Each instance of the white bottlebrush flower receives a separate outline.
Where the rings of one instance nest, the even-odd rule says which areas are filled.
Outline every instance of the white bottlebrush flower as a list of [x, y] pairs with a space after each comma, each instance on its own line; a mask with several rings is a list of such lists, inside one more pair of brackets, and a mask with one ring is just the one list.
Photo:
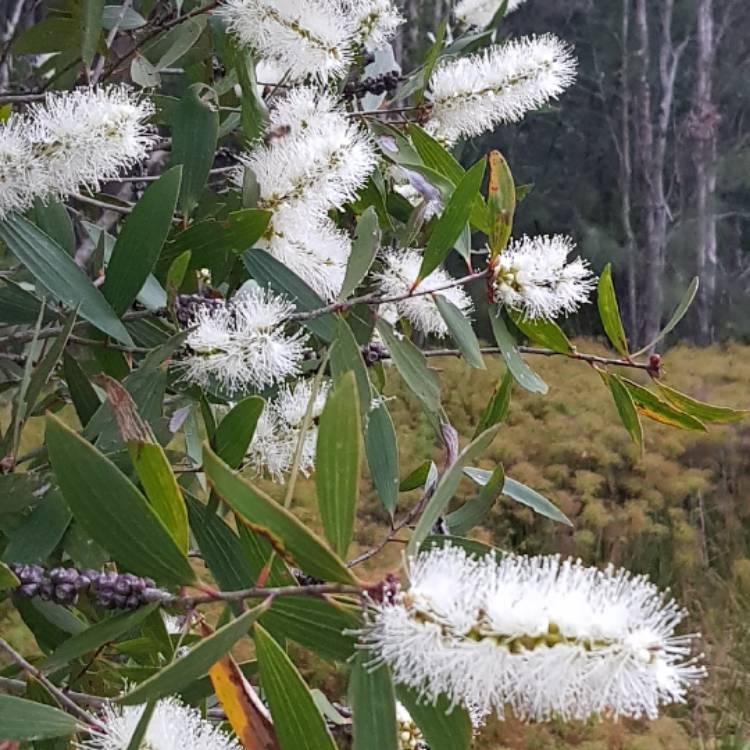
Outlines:
[[0, 126], [0, 220], [10, 211], [25, 211], [32, 203], [35, 195], [42, 193], [45, 189], [44, 183], [39, 184], [40, 176], [35, 168], [32, 145], [27, 136], [28, 123], [24, 118], [12, 117], [8, 121]]
[[553, 319], [562, 314], [574, 312], [580, 305], [589, 301], [589, 296], [595, 285], [595, 279], [586, 262], [579, 257], [569, 262], [567, 258], [576, 246], [568, 236], [549, 236], [524, 237], [511, 243], [497, 258], [493, 286], [495, 299], [508, 307], [524, 313], [526, 317]]
[[155, 110], [150, 103], [124, 86], [113, 86], [92, 89], [82, 88], [73, 91], [48, 94], [44, 102], [32, 106], [28, 112], [29, 129], [28, 136], [33, 144], [34, 156], [47, 184], [44, 197], [58, 197], [76, 192], [82, 187], [96, 190], [102, 181], [116, 177], [122, 169], [128, 168], [145, 158], [154, 140], [154, 135], [145, 123]]
[[[277, 396], [266, 404], [256, 427], [255, 433], [248, 450], [247, 459], [257, 474], [266, 474], [276, 482], [282, 482], [286, 473], [291, 467], [299, 439], [301, 426], [312, 394], [312, 380], [299, 380], [292, 385], [282, 387]], [[314, 468], [317, 438], [317, 425], [311, 424], [305, 434], [299, 467], [300, 471], [307, 477]], [[325, 381], [319, 389], [313, 406], [312, 417], [316, 420], [322, 412], [330, 387]]]
[[332, 0], [227, 0], [220, 12], [226, 20], [229, 29], [243, 45], [249, 46], [262, 58], [268, 58], [287, 71], [291, 81], [313, 76], [323, 81], [342, 77], [351, 61], [351, 47], [354, 28], [352, 21], [345, 13], [340, 3]]
[[[408, 294], [418, 277], [423, 256], [417, 250], [390, 249], [383, 254], [383, 269], [374, 274], [380, 294], [388, 298]], [[421, 294], [393, 303], [399, 317], [407, 318], [416, 329], [425, 334], [434, 334], [441, 337], [447, 335], [448, 329], [431, 294]], [[435, 289], [462, 312], [468, 316], [473, 310], [473, 304], [470, 297], [462, 287], [458, 286], [440, 289], [454, 281], [443, 269], [438, 268], [418, 284], [414, 291], [423, 292]]]
[[525, 720], [583, 720], [596, 715], [655, 718], [660, 705], [684, 701], [690, 684], [705, 674], [690, 656], [692, 636], [676, 636], [674, 630], [686, 614], [645, 578], [611, 566], [601, 570], [557, 557], [487, 556], [478, 560], [457, 548], [449, 546], [427, 552], [410, 561], [410, 587], [378, 606], [361, 636], [361, 645], [374, 653], [374, 663], [387, 662], [396, 682], [410, 686], [429, 702], [444, 693], [454, 705], [464, 705], [478, 722], [493, 711], [501, 718], [506, 707]]
[[260, 390], [298, 374], [305, 351], [305, 338], [302, 332], [287, 335], [283, 324], [295, 308], [290, 302], [265, 290], [255, 287], [241, 293], [225, 304], [200, 307], [195, 314], [194, 327], [189, 333], [186, 343], [192, 353], [185, 361], [186, 379], [205, 387], [217, 384], [230, 394], [241, 392], [249, 388]]
[[[468, 25], [483, 28], [487, 27], [491, 22], [502, 6], [504, 0], [459, 0], [455, 7], [454, 13], [458, 20]], [[523, 4], [526, 0], [509, 0], [506, 10], [506, 14], [514, 11]]]
[[[218, 728], [203, 719], [198, 709], [182, 704], [177, 698], [167, 697], [157, 703], [140, 746], [152, 750], [241, 750], [240, 744]], [[108, 703], [104, 706], [102, 720], [104, 731], [90, 730], [90, 736], [79, 746], [87, 750], [127, 750], [146, 706], [120, 706]]]
[[345, 11], [354, 24], [354, 43], [363, 46], [370, 51], [380, 49], [386, 45], [394, 36], [398, 28], [405, 20], [392, 0], [347, 0], [344, 5]]
[[351, 240], [345, 232], [337, 228], [328, 216], [306, 211], [304, 206], [296, 207], [282, 205], [274, 212], [267, 235], [258, 245], [291, 270], [311, 287], [323, 300], [330, 301], [339, 293], [345, 276], [347, 264], [351, 251]]
[[[272, 133], [278, 131], [279, 135], [266, 144], [260, 145], [243, 162], [253, 171], [260, 187], [260, 207], [272, 209], [280, 204], [290, 205], [303, 204], [308, 211], [324, 212], [339, 207], [356, 196], [357, 190], [363, 186], [375, 166], [375, 151], [369, 139], [344, 111], [337, 108], [329, 97], [306, 88], [293, 92], [283, 99], [271, 116]], [[285, 135], [282, 126], [289, 129]]]
[[576, 62], [569, 47], [552, 34], [538, 37], [526, 37], [498, 46], [493, 46], [480, 53], [447, 61], [438, 65], [431, 77], [429, 85], [432, 108], [426, 127], [436, 137], [447, 143], [453, 143], [462, 137], [475, 136], [492, 129], [498, 124], [519, 121], [528, 111], [536, 109], [560, 95], [574, 80]]

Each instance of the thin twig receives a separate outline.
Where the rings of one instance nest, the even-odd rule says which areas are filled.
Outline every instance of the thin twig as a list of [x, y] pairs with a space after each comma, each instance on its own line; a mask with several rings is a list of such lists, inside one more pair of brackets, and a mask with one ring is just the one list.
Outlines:
[[[124, 0], [117, 18], [105, 40], [105, 46], [108, 53], [111, 48], [120, 26], [129, 8], [132, 4], [133, 0]], [[90, 84], [94, 85], [97, 83], [104, 69], [104, 65], [107, 53], [99, 55], [96, 66], [92, 74]]]
[[[65, 695], [77, 704], [82, 706], [86, 706], [97, 709], [100, 708], [107, 703], [107, 699], [89, 694], [72, 691], [65, 691]], [[6, 677], [0, 677], [0, 689], [8, 694], [22, 696], [26, 694], [27, 690], [27, 685], [25, 681]]]
[[316, 584], [308, 586], [266, 588], [262, 587], [253, 587], [242, 590], [209, 592], [194, 596], [177, 596], [163, 600], [163, 604], [175, 605], [189, 609], [198, 605], [221, 601], [228, 602], [236, 602], [251, 599], [262, 599], [292, 596], [305, 596], [348, 595], [362, 596], [365, 590], [362, 586], [339, 584]]
[[44, 100], [47, 95], [45, 92], [27, 92], [14, 94], [12, 93], [0, 92], [0, 104], [16, 104], [31, 103]]
[[489, 277], [492, 272], [491, 267], [483, 270], [424, 290], [418, 289], [398, 295], [390, 296], [383, 296], [377, 293], [371, 293], [341, 301], [335, 302], [314, 310], [292, 314], [288, 320], [301, 321], [309, 321], [330, 313], [342, 312], [355, 306], [361, 304], [372, 306], [378, 306], [384, 304], [398, 302], [408, 299], [432, 294], [469, 283], [475, 280]]
[[0, 637], [0, 651], [4, 651], [13, 661], [17, 665], [25, 672], [44, 686], [47, 691], [57, 700], [61, 707], [65, 708], [73, 715], [83, 721], [89, 726], [95, 727], [101, 731], [105, 730], [104, 725], [88, 712], [82, 708], [64, 692], [50, 681], [41, 671], [30, 663], [19, 653], [12, 648], [8, 642]]
[[131, 214], [135, 207], [131, 205], [117, 205], [102, 201], [79, 194], [71, 196], [74, 200], [106, 210], [110, 210], [114, 212], [126, 215]]

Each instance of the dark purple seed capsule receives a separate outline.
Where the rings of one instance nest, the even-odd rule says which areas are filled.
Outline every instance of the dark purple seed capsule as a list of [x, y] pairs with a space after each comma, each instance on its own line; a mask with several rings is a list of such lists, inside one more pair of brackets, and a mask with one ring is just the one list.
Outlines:
[[146, 588], [155, 588], [156, 585], [154, 579], [147, 577], [143, 579]]
[[131, 583], [131, 593], [136, 595], [142, 592], [146, 587], [146, 582], [141, 578], [136, 577]]
[[127, 599], [125, 605], [127, 609], [134, 609], [138, 608], [140, 604], [140, 600], [138, 596], [131, 594]]
[[88, 589], [91, 585], [91, 579], [81, 573], [76, 579], [73, 584], [77, 591], [84, 591]]
[[116, 594], [125, 596], [127, 597], [131, 592], [131, 587], [128, 581], [123, 578], [125, 577], [120, 577], [115, 583], [113, 588]]
[[128, 596], [119, 593], [115, 593], [112, 600], [115, 606], [119, 608], [125, 608], [128, 600]]
[[111, 608], [113, 605], [113, 599], [114, 595], [111, 590], [106, 590], [100, 592], [97, 597], [97, 604], [104, 608]]
[[39, 585], [35, 583], [31, 583], [22, 585], [17, 589], [18, 593], [22, 596], [30, 598], [34, 596], [38, 593], [39, 589]]
[[66, 573], [66, 569], [62, 567], [56, 567], [51, 569], [49, 573], [49, 577], [52, 582], [56, 584], [65, 582]]
[[39, 589], [39, 594], [42, 599], [46, 601], [50, 600], [54, 593], [54, 585], [50, 582], [46, 581], [42, 583]]

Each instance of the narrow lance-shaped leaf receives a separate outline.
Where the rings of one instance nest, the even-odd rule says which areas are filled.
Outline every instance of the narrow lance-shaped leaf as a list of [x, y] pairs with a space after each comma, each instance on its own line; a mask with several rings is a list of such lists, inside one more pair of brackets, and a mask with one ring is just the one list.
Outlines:
[[485, 161], [482, 159], [472, 166], [465, 174], [454, 190], [440, 217], [436, 222], [426, 246], [419, 274], [419, 280], [424, 279], [441, 264], [459, 237], [470, 216], [472, 208], [481, 187], [485, 169]]
[[11, 215], [0, 221], [0, 238], [12, 253], [47, 291], [72, 310], [77, 309], [79, 315], [110, 336], [129, 346], [133, 345], [132, 339], [110, 305], [102, 294], [74, 261], [55, 241], [21, 216]]
[[380, 245], [380, 231], [377, 214], [374, 207], [370, 206], [359, 218], [345, 276], [339, 296], [342, 300], [354, 292], [357, 287], [363, 280], [370, 268]]
[[478, 496], [470, 500], [446, 517], [446, 522], [451, 534], [462, 536], [475, 527], [483, 523], [488, 514], [498, 497], [502, 493], [505, 479], [503, 467], [499, 465], [492, 473], [489, 479], [482, 487]]
[[202, 640], [181, 658], [173, 662], [120, 698], [119, 702], [126, 705], [135, 705], [175, 693], [194, 680], [208, 673], [209, 669], [234, 646], [237, 641], [248, 633], [251, 626], [270, 606], [267, 601], [248, 611], [241, 616], [220, 628], [216, 632]]
[[729, 423], [738, 422], [750, 415], [750, 410], [743, 410], [717, 406], [699, 401], [666, 385], [660, 381], [656, 381], [656, 386], [662, 394], [672, 403], [680, 409], [699, 419], [709, 422], [722, 423]]
[[169, 532], [140, 492], [116, 466], [93, 446], [51, 414], [47, 419], [46, 438], [51, 463], [63, 494], [77, 522], [129, 572], [149, 576], [168, 584], [186, 584], [194, 581], [195, 575], [185, 555], [180, 551]]
[[350, 674], [349, 698], [353, 713], [353, 750], [396, 750], [399, 746], [397, 733], [395, 693], [388, 665], [382, 664], [375, 670], [367, 666], [368, 654], [361, 651], [357, 656]]
[[534, 373], [521, 356], [517, 349], [516, 344], [503, 319], [499, 310], [491, 310], [489, 315], [493, 333], [507, 367], [514, 378], [522, 387], [531, 392], [543, 395], [547, 393], [548, 387], [540, 377]]
[[208, 479], [220, 497], [226, 501], [238, 515], [239, 520], [254, 532], [259, 533], [267, 539], [281, 557], [310, 575], [327, 580], [345, 583], [355, 583], [354, 576], [337, 556], [301, 522], [284, 508], [227, 467], [206, 444], [204, 448], [204, 468]]
[[436, 414], [440, 408], [440, 386], [437, 376], [434, 371], [429, 369], [423, 354], [407, 338], [399, 338], [387, 322], [380, 318], [377, 323], [377, 328], [401, 376], [423, 405], [427, 413]]
[[354, 373], [350, 371], [345, 374], [329, 395], [319, 421], [316, 455], [316, 484], [320, 514], [326, 536], [333, 548], [341, 557], [345, 556], [353, 535], [355, 513], [361, 464], [360, 411]]
[[153, 270], [170, 229], [181, 182], [182, 168], [178, 166], [167, 171], [154, 183], [149, 186], [128, 217], [118, 237], [109, 262], [102, 291], [118, 315], [122, 315], [129, 307]]
[[504, 421], [510, 408], [510, 401], [512, 386], [514, 379], [509, 370], [506, 370], [502, 380], [495, 389], [487, 405], [481, 415], [473, 436], [475, 437], [488, 428], [493, 425]]
[[258, 420], [262, 413], [265, 406], [264, 400], [258, 396], [251, 396], [236, 404], [224, 417], [218, 426], [211, 442], [218, 456], [222, 458], [231, 468], [238, 468], [242, 461], [253, 438]]
[[0, 738], [7, 741], [30, 741], [69, 736], [78, 729], [78, 723], [74, 717], [54, 707], [21, 698], [8, 695], [0, 695]]
[[473, 734], [471, 721], [465, 709], [456, 706], [452, 706], [447, 698], [440, 696], [436, 702], [424, 702], [416, 692], [402, 685], [397, 687], [396, 691], [398, 698], [404, 705], [419, 728], [422, 732], [430, 750], [470, 750]]
[[506, 247], [511, 234], [516, 203], [515, 186], [513, 178], [507, 162], [500, 152], [494, 150], [489, 153], [489, 169], [488, 202], [491, 224], [489, 240], [490, 254], [491, 259], [496, 258]]
[[687, 430], [706, 431], [705, 425], [696, 417], [663, 400], [646, 388], [626, 378], [620, 378], [623, 384], [633, 399], [639, 414], [660, 423]]
[[553, 321], [540, 318], [536, 319], [526, 318], [522, 313], [514, 312], [509, 315], [517, 328], [532, 342], [562, 354], [568, 354], [573, 351], [573, 347], [562, 329]]
[[215, 103], [208, 101], [207, 94], [215, 98], [214, 92], [202, 83], [190, 85], [178, 104], [172, 111], [170, 119], [172, 137], [171, 166], [182, 165], [182, 178], [179, 195], [178, 206], [181, 212], [187, 214], [198, 204], [212, 165], [216, 148], [219, 124], [219, 113]]
[[[521, 483], [506, 476], [503, 484], [502, 493], [514, 500], [529, 507], [537, 513], [551, 519], [569, 526], [574, 524], [552, 503], [534, 490]], [[463, 472], [474, 481], [481, 486], [485, 485], [492, 476], [492, 472], [472, 467], [466, 467]]]
[[612, 374], [608, 374], [606, 380], [612, 393], [617, 411], [624, 426], [636, 444], [642, 448], [643, 444], [643, 432], [641, 423], [632, 397], [619, 376]]
[[463, 470], [467, 464], [474, 461], [489, 447], [501, 426], [495, 425], [487, 430], [476, 438], [460, 452], [453, 463], [444, 473], [421, 515], [407, 546], [407, 554], [415, 554], [421, 543], [428, 535], [433, 527], [445, 510], [453, 497], [462, 477]]
[[381, 401], [376, 407], [368, 412], [366, 420], [365, 437], [366, 452], [370, 474], [381, 502], [386, 509], [392, 516], [396, 509], [398, 501], [399, 483], [399, 458], [396, 432], [385, 402]]
[[277, 736], [283, 750], [336, 750], [336, 746], [306, 684], [296, 668], [284, 651], [263, 627], [257, 624], [253, 628], [262, 686], [270, 708]]
[[186, 506], [180, 489], [168, 459], [161, 445], [157, 443], [148, 425], [141, 419], [134, 401], [130, 394], [122, 384], [115, 380], [106, 376], [100, 376], [102, 381], [122, 439], [126, 443], [131, 460], [151, 506], [172, 536], [179, 549], [186, 554], [188, 549], [189, 533]]
[[454, 341], [463, 355], [465, 360], [473, 369], [486, 369], [478, 340], [474, 331], [470, 320], [462, 313], [460, 309], [441, 294], [435, 294], [434, 299], [438, 309]]
[[618, 306], [611, 274], [611, 264], [607, 264], [599, 279], [597, 301], [600, 317], [606, 334], [614, 348], [624, 357], [628, 357], [628, 345]]
[[104, 0], [83, 0], [81, 16], [81, 57], [82, 61], [85, 66], [90, 66], [94, 57], [102, 26], [102, 16], [104, 5]]

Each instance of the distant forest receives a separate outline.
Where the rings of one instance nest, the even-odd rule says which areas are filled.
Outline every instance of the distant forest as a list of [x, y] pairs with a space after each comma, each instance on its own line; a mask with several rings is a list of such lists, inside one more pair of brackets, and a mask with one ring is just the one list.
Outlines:
[[[500, 24], [499, 37], [551, 31], [574, 45], [579, 62], [579, 81], [564, 94], [558, 106], [471, 143], [461, 158], [470, 163], [483, 151], [497, 147], [507, 156], [518, 183], [534, 183], [534, 188], [517, 213], [516, 232], [541, 233], [566, 232], [574, 237], [597, 271], [612, 259], [623, 318], [633, 341], [649, 342], [668, 317], [695, 275], [702, 283], [691, 313], [678, 329], [678, 337], [702, 344], [729, 339], [750, 340], [750, 3], [745, 0], [529, 0]], [[405, 13], [411, 19], [397, 46], [397, 54], [408, 60], [430, 40], [447, 4], [442, 0], [405, 0]], [[582, 332], [588, 332], [586, 315], [579, 316]]]

